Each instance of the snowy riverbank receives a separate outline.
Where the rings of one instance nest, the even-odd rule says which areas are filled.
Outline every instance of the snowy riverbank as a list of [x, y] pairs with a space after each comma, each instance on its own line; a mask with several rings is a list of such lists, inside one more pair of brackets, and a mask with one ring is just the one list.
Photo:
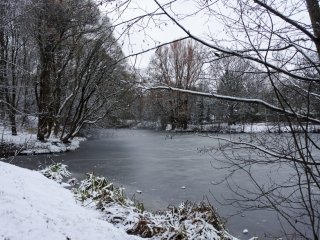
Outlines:
[[99, 239], [126, 240], [136, 240], [141, 238], [127, 235], [124, 230], [116, 228], [111, 224], [101, 219], [102, 217], [100, 213], [96, 211], [84, 208], [76, 204], [73, 194], [68, 190], [63, 188], [60, 184], [48, 179], [38, 172], [28, 170], [17, 167], [4, 162], [0, 162], [0, 236], [1, 239], [19, 240], [21, 239], [30, 240], [42, 239], [53, 240], [75, 240]]
[[[286, 133], [294, 131], [295, 132], [302, 132], [306, 130], [306, 128], [308, 132], [320, 133], [320, 125], [315, 124], [311, 124], [305, 125], [307, 124], [297, 125], [293, 124], [291, 127], [285, 124], [281, 123], [261, 122], [263, 123], [257, 123], [235, 124], [229, 125], [225, 123], [199, 124], [188, 124], [187, 129], [179, 129], [181, 128], [172, 129], [172, 124], [167, 124], [167, 125], [165, 130], [169, 132], [197, 132], [230, 133]], [[143, 121], [136, 124], [132, 123], [131, 127], [135, 129], [161, 129], [160, 123], [154, 122]]]
[[61, 184], [43, 176], [43, 174], [59, 182], [61, 181], [61, 176], [70, 176], [63, 165], [57, 165], [42, 171], [42, 173], [21, 168], [0, 161], [0, 238], [13, 240], [17, 239], [53, 239], [58, 240], [75, 239], [134, 240], [143, 239], [135, 235], [143, 236], [153, 240], [168, 239], [176, 240], [181, 239], [210, 239], [214, 240], [227, 239], [235, 239], [225, 231], [212, 207], [203, 203], [198, 205], [187, 202], [176, 208], [173, 207], [158, 213], [151, 213], [143, 210], [143, 205], [134, 203], [126, 198], [122, 190], [103, 178], [96, 177], [90, 173], [87, 179], [80, 182], [79, 188], [74, 189], [74, 194], [69, 190], [63, 188]]
[[30, 133], [23, 131], [18, 132], [18, 136], [13, 136], [9, 130], [2, 127], [0, 129], [1, 137], [0, 141], [3, 147], [4, 148], [11, 146], [9, 150], [2, 149], [2, 155], [0, 157], [4, 157], [10, 150], [10, 155], [15, 155], [19, 154], [24, 155], [40, 154], [59, 153], [74, 150], [79, 148], [80, 142], [86, 140], [85, 138], [76, 137], [71, 140], [70, 139], [70, 143], [66, 144], [57, 138], [51, 137], [44, 142], [38, 141], [35, 133]]

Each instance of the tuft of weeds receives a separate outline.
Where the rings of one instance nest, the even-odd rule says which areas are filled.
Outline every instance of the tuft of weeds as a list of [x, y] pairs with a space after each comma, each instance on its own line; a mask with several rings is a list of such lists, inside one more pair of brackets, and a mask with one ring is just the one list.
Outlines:
[[70, 177], [71, 175], [71, 174], [67, 169], [67, 165], [66, 165], [59, 163], [55, 163], [39, 171], [41, 173], [48, 178], [53, 180], [59, 183], [61, 183], [64, 178], [66, 177]]
[[93, 200], [100, 209], [106, 204], [116, 202], [122, 205], [126, 205], [128, 201], [123, 188], [115, 187], [113, 183], [108, 181], [106, 178], [97, 176], [93, 173], [86, 173], [87, 178], [81, 182], [79, 188], [73, 190], [77, 198], [77, 199], [83, 202], [89, 199]]
[[146, 210], [145, 209], [143, 202], [138, 201], [135, 196], [137, 195], [134, 194], [131, 200], [133, 202], [133, 206], [141, 213], [142, 213]]

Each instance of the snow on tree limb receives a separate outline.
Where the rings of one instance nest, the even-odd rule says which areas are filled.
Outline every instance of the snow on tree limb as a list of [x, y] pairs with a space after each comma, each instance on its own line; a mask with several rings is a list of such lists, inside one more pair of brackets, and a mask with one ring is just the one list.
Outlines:
[[230, 101], [241, 102], [246, 103], [259, 104], [273, 111], [281, 113], [286, 114], [292, 117], [296, 117], [305, 121], [307, 121], [320, 124], [320, 120], [315, 118], [310, 117], [299, 113], [287, 110], [285, 110], [260, 99], [254, 99], [239, 97], [237, 97], [222, 95], [214, 93], [208, 93], [191, 90], [181, 89], [172, 87], [164, 86], [155, 86], [148, 89], [153, 90], [164, 90], [180, 92], [189, 94], [194, 95], [206, 97], [213, 98]]

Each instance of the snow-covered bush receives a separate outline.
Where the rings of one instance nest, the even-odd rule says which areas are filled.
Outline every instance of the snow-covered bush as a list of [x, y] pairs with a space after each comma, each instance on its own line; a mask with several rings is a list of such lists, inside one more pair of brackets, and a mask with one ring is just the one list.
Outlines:
[[77, 200], [82, 202], [84, 206], [90, 206], [99, 209], [104, 213], [104, 217], [108, 222], [112, 223], [116, 226], [125, 230], [130, 234], [138, 235], [156, 240], [165, 239], [179, 240], [183, 239], [187, 240], [192, 239], [210, 239], [212, 240], [233, 239], [224, 229], [224, 224], [212, 206], [208, 203], [202, 202], [198, 204], [187, 202], [181, 203], [179, 207], [170, 207], [164, 211], [153, 213], [144, 210], [143, 204], [138, 202], [129, 200], [126, 196], [122, 188], [115, 187], [113, 183], [109, 182], [103, 177], [98, 177], [91, 173], [81, 182], [79, 188], [73, 190]]
[[71, 174], [67, 169], [67, 165], [61, 164], [62, 163], [57, 163], [49, 166], [42, 170], [40, 170], [40, 174], [41, 173], [48, 178], [60, 183], [62, 182], [63, 178], [72, 176], [71, 175]]
[[134, 202], [127, 198], [123, 189], [124, 188], [115, 187], [114, 184], [106, 180], [106, 178], [102, 177], [95, 176], [94, 173], [88, 173], [86, 179], [81, 181], [78, 188], [73, 189], [75, 196], [77, 200], [82, 202], [83, 205], [96, 208], [104, 212], [105, 220], [113, 224], [119, 228], [123, 228], [127, 231], [133, 227], [139, 218], [141, 211]]
[[188, 201], [180, 204], [180, 207], [170, 207], [164, 211], [156, 213], [151, 213], [145, 212], [140, 215], [139, 221], [135, 224], [133, 228], [127, 232], [131, 234], [136, 234], [145, 237], [150, 237], [153, 239], [169, 239], [178, 240], [183, 239], [187, 240], [192, 239], [211, 239], [215, 240], [222, 239], [233, 239], [224, 229], [223, 223], [216, 212], [210, 204], [203, 202], [196, 204]]
[[106, 178], [102, 177], [95, 176], [94, 173], [87, 173], [87, 178], [81, 182], [79, 188], [73, 190], [78, 200], [83, 202], [89, 199], [95, 200], [97, 206], [101, 206], [101, 204], [112, 202], [116, 202], [123, 205], [127, 205], [128, 200], [122, 188], [114, 187], [113, 183], [107, 181]]

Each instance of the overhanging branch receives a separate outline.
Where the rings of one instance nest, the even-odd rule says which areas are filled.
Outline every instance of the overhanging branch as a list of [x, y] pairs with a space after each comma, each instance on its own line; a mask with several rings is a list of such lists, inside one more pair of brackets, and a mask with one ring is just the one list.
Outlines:
[[298, 118], [304, 121], [312, 122], [315, 123], [320, 124], [320, 120], [315, 118], [312, 118], [308, 116], [291, 111], [280, 108], [260, 99], [253, 99], [247, 98], [237, 97], [222, 95], [214, 93], [210, 93], [200, 92], [192, 90], [182, 89], [166, 86], [155, 86], [148, 89], [153, 90], [164, 90], [180, 92], [193, 95], [205, 97], [218, 99], [230, 101], [247, 103], [258, 104], [263, 106], [275, 112], [286, 114], [290, 116]]

